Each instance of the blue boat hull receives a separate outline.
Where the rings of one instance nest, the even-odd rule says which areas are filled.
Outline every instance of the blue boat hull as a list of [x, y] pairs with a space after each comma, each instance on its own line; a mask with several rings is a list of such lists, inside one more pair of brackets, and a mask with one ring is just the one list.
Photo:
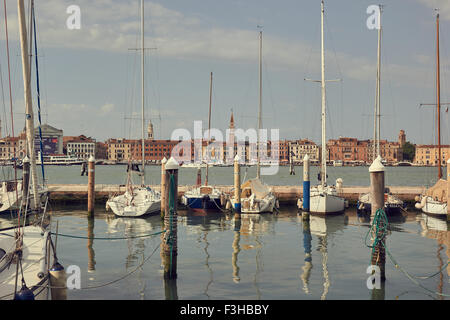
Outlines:
[[220, 212], [222, 208], [220, 201], [220, 199], [212, 199], [208, 197], [200, 197], [196, 198], [192, 197], [193, 198], [187, 198], [187, 207], [191, 210], [198, 212]]

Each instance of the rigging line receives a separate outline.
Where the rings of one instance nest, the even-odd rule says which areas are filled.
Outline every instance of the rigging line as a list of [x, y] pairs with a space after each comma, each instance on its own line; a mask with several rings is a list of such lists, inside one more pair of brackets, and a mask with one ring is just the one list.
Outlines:
[[[33, 23], [32, 27], [34, 31], [34, 39], [35, 57], [36, 75], [37, 97], [38, 110], [39, 132], [40, 154], [41, 164], [41, 168], [43, 183], [45, 186], [45, 174], [43, 154], [44, 152], [42, 134], [41, 106], [40, 91], [38, 60], [38, 52], [36, 36], [36, 25], [35, 16], [34, 5], [32, 5], [31, 12]], [[33, 157], [36, 155], [32, 155]]]
[[[11, 78], [10, 63], [9, 42], [7, 18], [7, 13], [6, 0], [4, 0], [4, 8], [5, 24], [6, 46], [7, 54], [8, 68], [9, 90], [10, 101], [11, 123], [11, 136], [14, 141], [14, 121], [13, 110], [12, 93]], [[16, 182], [17, 180], [16, 156], [16, 149], [17, 148], [13, 147], [13, 154], [14, 158], [13, 162], [14, 166], [14, 178]], [[16, 199], [18, 199], [18, 192], [16, 187]], [[20, 215], [19, 218], [19, 222], [18, 220], [19, 230], [20, 233]]]
[[[1, 83], [2, 99], [3, 110], [4, 118], [3, 116], [4, 122], [4, 128], [2, 128], [4, 131], [4, 135], [2, 136], [6, 137], [7, 136], [9, 131], [8, 126], [8, 122], [6, 121], [7, 117], [6, 110], [5, 95], [4, 90], [3, 71], [0, 63], [0, 79]], [[3, 133], [1, 132], [0, 132], [1, 135]]]

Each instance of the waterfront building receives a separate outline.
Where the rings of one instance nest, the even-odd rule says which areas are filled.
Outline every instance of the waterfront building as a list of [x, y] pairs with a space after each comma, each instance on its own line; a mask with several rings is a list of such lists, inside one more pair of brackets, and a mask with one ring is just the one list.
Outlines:
[[[435, 166], [438, 164], [439, 154], [437, 145], [417, 145], [416, 147], [415, 160], [415, 164], [420, 165], [428, 165]], [[444, 166], [450, 157], [450, 145], [441, 145], [441, 162]]]
[[[43, 124], [40, 126], [42, 135], [42, 148], [43, 146], [42, 155], [47, 156], [57, 154], [63, 154], [63, 130], [58, 129], [47, 124]], [[36, 127], [34, 131], [35, 137], [34, 142], [35, 140], [35, 149], [36, 157], [39, 153], [40, 149], [40, 136], [39, 127]]]
[[106, 142], [107, 148], [108, 160], [116, 162], [126, 162], [131, 160], [131, 145], [138, 140], [120, 139], [108, 139]]
[[100, 142], [96, 142], [95, 153], [95, 159], [102, 160], [107, 160], [108, 158], [108, 148], [106, 143]]
[[75, 137], [76, 136], [68, 136], [63, 138], [63, 146], [66, 151], [66, 155], [72, 156], [87, 160], [91, 155], [95, 157], [96, 151], [96, 143], [95, 139], [89, 138], [83, 135]]
[[289, 146], [293, 163], [302, 163], [304, 158], [307, 153], [309, 157], [311, 162], [312, 163], [319, 163], [320, 155], [320, 149], [318, 145], [312, 141], [307, 139], [301, 139], [303, 140], [291, 141], [289, 142]]

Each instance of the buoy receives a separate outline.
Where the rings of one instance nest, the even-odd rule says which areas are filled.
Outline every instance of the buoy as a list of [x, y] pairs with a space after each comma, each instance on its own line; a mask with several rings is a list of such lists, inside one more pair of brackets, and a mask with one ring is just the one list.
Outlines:
[[232, 205], [230, 200], [228, 200], [226, 204], [226, 210], [230, 210]]
[[50, 280], [51, 292], [52, 300], [67, 300], [66, 277], [66, 273], [64, 268], [57, 260], [49, 271], [50, 275]]
[[32, 291], [28, 288], [24, 282], [23, 281], [21, 290], [15, 294], [14, 299], [15, 300], [25, 301], [26, 300], [35, 300], [35, 297]]

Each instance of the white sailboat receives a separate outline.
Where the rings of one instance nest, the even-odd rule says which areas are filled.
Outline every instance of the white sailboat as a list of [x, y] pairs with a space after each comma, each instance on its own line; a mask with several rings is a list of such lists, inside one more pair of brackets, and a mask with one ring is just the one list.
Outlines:
[[[262, 182], [260, 176], [261, 172], [260, 149], [260, 131], [262, 128], [262, 30], [259, 33], [259, 98], [258, 126], [257, 143], [257, 174], [256, 178], [247, 181], [242, 185], [241, 202], [241, 213], [250, 213], [255, 214], [267, 212], [273, 213], [274, 209], [278, 207], [278, 202], [275, 195], [269, 187]], [[234, 197], [230, 198], [233, 207], [234, 207], [235, 201]]]
[[441, 147], [440, 112], [441, 103], [440, 100], [440, 60], [439, 37], [439, 13], [437, 13], [436, 20], [437, 43], [436, 70], [437, 77], [436, 86], [437, 123], [438, 153], [438, 181], [434, 186], [428, 189], [417, 199], [418, 201], [415, 205], [416, 209], [420, 209], [425, 213], [445, 217], [447, 214], [447, 197], [450, 195], [447, 194], [447, 181], [442, 178], [442, 167], [441, 163], [442, 159]]
[[336, 187], [327, 185], [327, 178], [326, 167], [327, 163], [326, 136], [326, 111], [325, 64], [324, 41], [324, 1], [322, 0], [321, 5], [321, 78], [322, 104], [322, 111], [321, 116], [322, 126], [321, 167], [320, 176], [321, 184], [315, 187], [312, 187], [310, 191], [310, 212], [324, 214], [339, 213], [344, 211], [346, 202], [344, 198], [340, 197], [339, 193]]
[[106, 204], [106, 207], [111, 209], [117, 216], [126, 217], [139, 217], [148, 214], [159, 212], [161, 207], [161, 194], [158, 192], [150, 188], [145, 186], [145, 112], [144, 114], [145, 101], [144, 82], [145, 78], [144, 65], [145, 61], [144, 22], [144, 0], [141, 0], [141, 41], [142, 45], [141, 50], [142, 58], [141, 63], [142, 89], [141, 87], [142, 99], [142, 171], [141, 176], [142, 182], [141, 186], [137, 186], [133, 185], [132, 178], [133, 170], [128, 170], [126, 189], [125, 194], [110, 197]]
[[[377, 61], [377, 71], [376, 92], [376, 96], [374, 116], [374, 136], [372, 148], [372, 157], [374, 161], [378, 156], [381, 163], [382, 162], [380, 148], [380, 132], [381, 128], [380, 124], [381, 116], [380, 110], [381, 84], [381, 46], [382, 34], [381, 17], [382, 7], [380, 6], [380, 19], [378, 32]], [[402, 200], [389, 192], [385, 192], [385, 202], [384, 207], [386, 214], [390, 215], [399, 213], [400, 209], [402, 209], [404, 204]], [[367, 212], [371, 212], [371, 193], [361, 194], [358, 199], [357, 210]]]

